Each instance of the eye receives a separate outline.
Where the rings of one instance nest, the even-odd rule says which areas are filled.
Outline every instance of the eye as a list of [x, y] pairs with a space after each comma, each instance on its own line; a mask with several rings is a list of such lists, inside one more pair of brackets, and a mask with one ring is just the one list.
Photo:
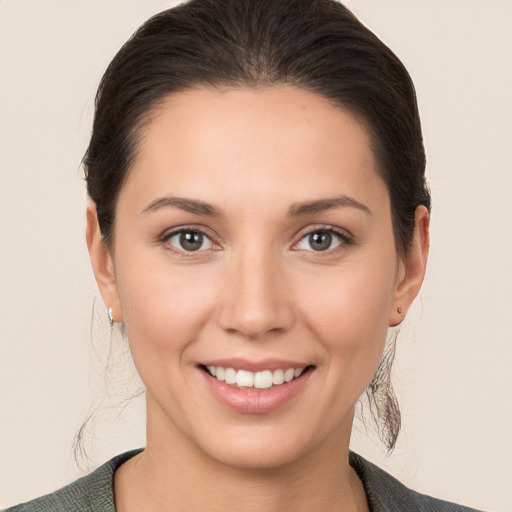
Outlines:
[[302, 237], [296, 246], [300, 250], [305, 250], [319, 252], [335, 249], [337, 247], [348, 242], [348, 237], [345, 235], [334, 230], [331, 228], [329, 229], [317, 229], [308, 233]]
[[182, 229], [182, 230], [174, 232], [167, 236], [166, 239], [167, 243], [177, 250], [187, 252], [196, 252], [214, 248], [214, 244], [208, 236], [200, 231], [189, 229]]

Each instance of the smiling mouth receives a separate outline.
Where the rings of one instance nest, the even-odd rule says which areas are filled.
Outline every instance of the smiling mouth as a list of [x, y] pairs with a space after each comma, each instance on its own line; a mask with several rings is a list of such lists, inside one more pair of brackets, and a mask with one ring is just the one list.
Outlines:
[[278, 387], [294, 380], [315, 368], [311, 365], [303, 367], [295, 368], [287, 368], [272, 370], [265, 370], [256, 372], [252, 372], [247, 370], [236, 370], [230, 367], [212, 366], [199, 365], [201, 368], [212, 377], [219, 381], [227, 384], [236, 388], [244, 389], [265, 390]]

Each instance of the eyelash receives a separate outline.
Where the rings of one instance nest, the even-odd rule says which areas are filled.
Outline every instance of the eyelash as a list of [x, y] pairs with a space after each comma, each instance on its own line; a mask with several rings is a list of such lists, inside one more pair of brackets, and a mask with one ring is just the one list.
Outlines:
[[[299, 241], [294, 244], [294, 246], [298, 245], [298, 244], [309, 236], [315, 233], [328, 233], [337, 237], [341, 240], [341, 243], [333, 249], [328, 249], [324, 251], [306, 251], [312, 253], [319, 257], [325, 254], [331, 254], [335, 251], [339, 250], [340, 246], [352, 245], [355, 243], [353, 237], [350, 233], [345, 230], [340, 229], [333, 226], [318, 225], [311, 228], [305, 232], [300, 236]], [[299, 248], [294, 250], [300, 250]]]
[[[341, 240], [340, 244], [334, 248], [323, 251], [307, 251], [319, 256], [326, 254], [330, 254], [341, 246], [353, 245], [354, 241], [353, 236], [346, 231], [332, 226], [319, 225], [311, 228], [302, 234], [297, 242], [294, 243], [291, 249], [297, 251], [301, 249], [293, 249], [296, 246], [302, 241], [312, 234], [317, 233], [328, 233], [337, 237]], [[158, 241], [163, 244], [167, 250], [182, 257], [193, 257], [205, 250], [191, 251], [180, 250], [173, 247], [169, 242], [170, 238], [181, 233], [199, 233], [209, 240], [213, 245], [218, 247], [219, 244], [216, 243], [208, 232], [199, 226], [185, 226], [165, 232]]]
[[205, 230], [199, 226], [185, 226], [165, 232], [161, 237], [159, 241], [164, 245], [165, 249], [179, 256], [184, 257], [195, 257], [198, 253], [205, 252], [200, 250], [196, 251], [189, 251], [181, 250], [177, 249], [170, 244], [169, 241], [173, 236], [183, 233], [198, 233], [202, 235], [210, 241], [215, 246], [219, 245], [213, 240], [211, 235]]

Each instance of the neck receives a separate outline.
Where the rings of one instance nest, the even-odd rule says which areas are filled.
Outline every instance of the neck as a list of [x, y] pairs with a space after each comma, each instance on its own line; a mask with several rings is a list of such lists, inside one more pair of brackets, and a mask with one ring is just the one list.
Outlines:
[[227, 511], [304, 512], [313, 510], [334, 511], [342, 510], [347, 511], [367, 510], [366, 500], [361, 482], [348, 463], [350, 427], [347, 432], [334, 431], [322, 445], [294, 460], [276, 467], [252, 468], [233, 467], [210, 457], [202, 452], [186, 438], [178, 436], [170, 428], [160, 429], [148, 421], [148, 433], [146, 449], [120, 468], [116, 473], [115, 479], [116, 509], [120, 512], [130, 512], [138, 510], [167, 512], [192, 510]]

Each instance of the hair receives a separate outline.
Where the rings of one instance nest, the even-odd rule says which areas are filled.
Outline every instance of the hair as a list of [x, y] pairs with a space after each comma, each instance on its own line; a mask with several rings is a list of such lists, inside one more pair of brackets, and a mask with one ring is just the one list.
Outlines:
[[[416, 207], [423, 205], [430, 209], [430, 195], [425, 180], [425, 156], [415, 90], [408, 72], [393, 52], [370, 31], [342, 4], [334, 0], [192, 0], [154, 16], [144, 23], [124, 45], [109, 65], [98, 87], [92, 136], [84, 158], [88, 194], [96, 204], [99, 226], [106, 246], [112, 246], [116, 202], [137, 152], [141, 131], [161, 104], [169, 95], [195, 87], [254, 87], [287, 84], [318, 94], [357, 117], [368, 130], [380, 174], [389, 192], [396, 251], [403, 256], [407, 254], [413, 237]], [[372, 414], [380, 420], [382, 427], [379, 432], [389, 451], [393, 450], [400, 428], [400, 412], [389, 378], [394, 345], [385, 355], [368, 389]]]

